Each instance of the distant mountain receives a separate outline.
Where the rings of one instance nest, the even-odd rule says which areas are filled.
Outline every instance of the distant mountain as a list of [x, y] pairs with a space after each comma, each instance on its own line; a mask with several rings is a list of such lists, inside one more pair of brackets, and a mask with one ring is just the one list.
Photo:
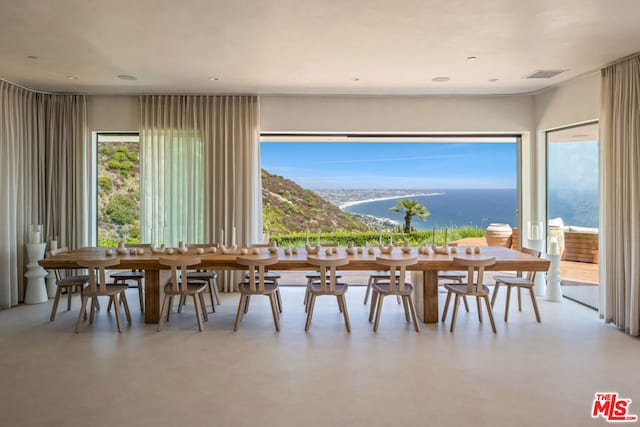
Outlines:
[[262, 168], [262, 185], [264, 230], [273, 233], [279, 233], [302, 232], [309, 228], [313, 234], [319, 228], [325, 231], [343, 230], [354, 231], [366, 231], [370, 228], [353, 215], [341, 210], [312, 191], [304, 189], [293, 181], [280, 176], [271, 174]]

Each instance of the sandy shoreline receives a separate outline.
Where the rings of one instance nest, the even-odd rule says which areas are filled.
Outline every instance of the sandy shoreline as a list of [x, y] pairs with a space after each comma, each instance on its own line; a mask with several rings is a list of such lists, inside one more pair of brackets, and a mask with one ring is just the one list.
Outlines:
[[415, 197], [424, 196], [429, 196], [440, 195], [445, 194], [440, 192], [436, 192], [432, 193], [418, 193], [399, 196], [394, 196], [374, 198], [367, 199], [347, 202], [340, 205], [339, 206], [340, 209], [343, 210], [348, 207], [364, 203], [374, 202], [379, 201], [399, 199]]

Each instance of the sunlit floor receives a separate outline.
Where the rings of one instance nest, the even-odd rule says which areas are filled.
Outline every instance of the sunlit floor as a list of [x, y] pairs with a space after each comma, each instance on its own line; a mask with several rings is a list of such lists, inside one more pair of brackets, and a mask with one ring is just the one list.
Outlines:
[[231, 332], [239, 296], [223, 293], [223, 301], [199, 334], [191, 305], [174, 317], [161, 333], [141, 321], [135, 288], [128, 291], [134, 319], [121, 335], [116, 332], [114, 315], [100, 310], [93, 326], [84, 323], [80, 335], [73, 332], [80, 300], [75, 296], [70, 313], [62, 306], [55, 323], [48, 320], [52, 303], [20, 307], [0, 312], [0, 418], [5, 426], [166, 426], [189, 425], [235, 426], [271, 425], [286, 426], [396, 426], [419, 425], [442, 426], [578, 426], [606, 424], [589, 416], [594, 393], [612, 391], [632, 400], [631, 413], [640, 414], [640, 341], [600, 322], [596, 312], [571, 302], [555, 303], [539, 300], [543, 323], [536, 323], [529, 301], [524, 298], [522, 314], [513, 305], [508, 323], [504, 323], [504, 292], [497, 302], [495, 312], [498, 334], [493, 334], [487, 321], [480, 325], [472, 303], [470, 313], [460, 312], [455, 334], [449, 333], [449, 323], [424, 325], [418, 334], [406, 322], [400, 306], [390, 299], [385, 303], [379, 332], [374, 334], [367, 319], [368, 306], [363, 305], [364, 287], [352, 287], [347, 296], [353, 333], [347, 334], [334, 298], [319, 298], [310, 333], [304, 333], [303, 287], [283, 287], [284, 310], [281, 333], [275, 333], [267, 298], [255, 298], [237, 333]]

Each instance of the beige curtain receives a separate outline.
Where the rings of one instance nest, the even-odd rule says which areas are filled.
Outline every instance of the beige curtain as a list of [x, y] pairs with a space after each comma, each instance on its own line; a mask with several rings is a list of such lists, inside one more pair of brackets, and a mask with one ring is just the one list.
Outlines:
[[[175, 243], [174, 233], [179, 232], [182, 239], [190, 242], [221, 243], [231, 246], [234, 227], [236, 231], [236, 245], [244, 245], [261, 241], [262, 231], [262, 205], [259, 160], [259, 99], [254, 96], [141, 96], [142, 115], [141, 146], [142, 179], [141, 190], [141, 230], [143, 239]], [[239, 275], [227, 273], [220, 274], [223, 291], [233, 291]], [[161, 171], [174, 170], [170, 179], [173, 184], [179, 182], [177, 188], [171, 189]], [[171, 217], [169, 211], [178, 211], [176, 204], [190, 207]], [[221, 242], [221, 231], [225, 233]]]
[[600, 219], [601, 239], [600, 249], [601, 269], [600, 283], [604, 285], [604, 300], [600, 310], [606, 322], [610, 322], [632, 335], [640, 336], [640, 115], [640, 56], [635, 56], [602, 69], [601, 104], [601, 172], [602, 194]]
[[88, 187], [84, 168], [87, 163], [86, 99], [82, 96], [58, 96], [33, 92], [0, 79], [0, 308], [6, 308], [16, 305], [24, 295], [27, 233], [30, 224], [44, 224], [44, 239], [48, 241], [55, 235], [59, 236], [59, 244], [75, 247], [86, 244], [88, 220], [85, 215]]

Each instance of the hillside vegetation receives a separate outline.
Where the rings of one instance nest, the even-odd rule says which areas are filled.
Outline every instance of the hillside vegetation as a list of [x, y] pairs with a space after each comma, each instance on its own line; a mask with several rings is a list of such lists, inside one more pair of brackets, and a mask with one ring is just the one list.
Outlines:
[[323, 231], [334, 231], [338, 230], [353, 231], [368, 231], [369, 227], [354, 216], [346, 212], [341, 211], [338, 207], [328, 202], [314, 192], [301, 187], [293, 181], [277, 175], [271, 174], [262, 168], [263, 223], [265, 232], [272, 234], [286, 234], [298, 232], [306, 232], [307, 227], [315, 234], [319, 228]]

